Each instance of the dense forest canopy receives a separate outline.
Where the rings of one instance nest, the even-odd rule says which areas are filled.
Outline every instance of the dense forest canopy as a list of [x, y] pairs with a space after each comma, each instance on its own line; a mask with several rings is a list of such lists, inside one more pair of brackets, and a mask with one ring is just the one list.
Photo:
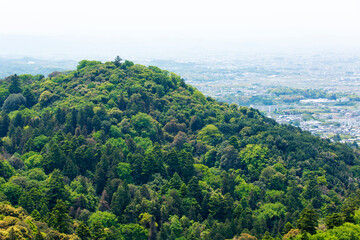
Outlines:
[[114, 62], [81, 61], [76, 70], [67, 72], [54, 72], [46, 78], [41, 75], [12, 75], [0, 81], [0, 105], [2, 109], [0, 120], [1, 153], [0, 168], [0, 239], [179, 239], [288, 239], [292, 238], [333, 239], [347, 233], [350, 239], [360, 238], [360, 194], [357, 190], [359, 184], [360, 170], [358, 151], [345, 145], [318, 138], [289, 125], [280, 125], [254, 109], [218, 102], [186, 84], [180, 76], [153, 66], [146, 67], [117, 57]]

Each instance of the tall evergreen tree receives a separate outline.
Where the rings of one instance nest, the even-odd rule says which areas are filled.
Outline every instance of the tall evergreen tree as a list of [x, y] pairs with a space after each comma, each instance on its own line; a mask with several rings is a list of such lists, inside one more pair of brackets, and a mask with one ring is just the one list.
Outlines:
[[60, 199], [61, 200], [57, 200], [56, 204], [52, 211], [51, 211], [50, 215], [48, 219], [48, 224], [54, 228], [55, 229], [61, 232], [66, 233], [69, 231], [70, 221], [68, 214], [67, 215], [68, 210], [66, 204]]
[[50, 175], [48, 179], [47, 178], [47, 182], [46, 189], [47, 187], [46, 195], [48, 202], [49, 209], [53, 208], [57, 202], [57, 200], [67, 200], [69, 195], [68, 191], [65, 187], [65, 185], [63, 177], [58, 169], [55, 169]]
[[94, 174], [95, 184], [96, 182], [95, 186], [97, 194], [100, 195], [104, 189], [105, 186], [107, 181], [107, 174], [109, 167], [109, 160], [107, 156], [103, 155], [100, 161], [96, 166], [95, 175]]
[[52, 172], [55, 169], [63, 169], [66, 159], [65, 155], [60, 147], [56, 141], [52, 140], [49, 144], [48, 151], [44, 160], [43, 164], [45, 172], [48, 173]]
[[318, 224], [318, 214], [315, 210], [314, 208], [307, 206], [300, 214], [300, 216], [297, 223], [297, 227], [301, 230], [311, 234], [315, 234], [316, 232], [316, 228]]
[[120, 184], [117, 191], [114, 194], [112, 198], [111, 205], [111, 209], [114, 214], [119, 217], [122, 216], [123, 213], [125, 209], [130, 202], [130, 194], [128, 185], [125, 181], [124, 183]]
[[30, 88], [26, 88], [23, 94], [24, 98], [25, 96], [26, 102], [26, 106], [27, 108], [31, 108], [33, 106], [37, 103], [37, 99], [35, 94], [34, 93]]
[[79, 226], [76, 228], [75, 232], [81, 239], [82, 240], [91, 240], [92, 238], [92, 237], [91, 233], [89, 229], [84, 223], [85, 222], [80, 222]]
[[20, 78], [15, 74], [10, 77], [10, 81], [9, 92], [12, 94], [21, 93], [22, 91], [21, 87]]
[[9, 115], [4, 111], [1, 113], [0, 124], [0, 137], [3, 137], [7, 135], [9, 129], [10, 121]]

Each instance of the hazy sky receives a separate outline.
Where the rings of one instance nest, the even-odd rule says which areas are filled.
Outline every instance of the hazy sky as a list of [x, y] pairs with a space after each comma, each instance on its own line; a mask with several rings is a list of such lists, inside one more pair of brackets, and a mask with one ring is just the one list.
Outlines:
[[179, 1], [163, 0], [139, 0], [135, 1], [95, 0], [0, 0], [0, 54], [30, 54], [41, 51], [51, 54], [59, 54], [63, 52], [83, 55], [110, 54], [114, 51], [123, 51], [130, 55], [134, 52], [143, 52], [145, 57], [147, 49], [153, 53], [159, 50], [163, 55], [167, 51], [192, 51], [202, 47], [216, 51], [227, 50], [249, 46], [269, 48], [275, 43], [281, 48], [301, 46], [310, 47], [326, 46], [331, 47], [360, 47], [360, 0], [354, 0], [230, 0], [183, 0]]

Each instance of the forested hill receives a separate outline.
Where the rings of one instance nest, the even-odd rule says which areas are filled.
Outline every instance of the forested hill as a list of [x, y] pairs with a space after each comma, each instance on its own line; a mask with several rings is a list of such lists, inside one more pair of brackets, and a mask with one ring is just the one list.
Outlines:
[[0, 121], [1, 152], [0, 169], [0, 239], [112, 239], [178, 239], [268, 239], [294, 236], [298, 238], [327, 239], [345, 231], [360, 235], [360, 210], [360, 193], [356, 191], [359, 185], [360, 169], [357, 151], [344, 145], [319, 138], [292, 126], [279, 125], [274, 120], [264, 117], [256, 110], [218, 102], [186, 84], [181, 77], [153, 66], [146, 67], [129, 61], [121, 62], [119, 58], [113, 62], [81, 61], [76, 70], [62, 73], [55, 72], [46, 78], [40, 75], [11, 75], [0, 82], [0, 103], [2, 110]]

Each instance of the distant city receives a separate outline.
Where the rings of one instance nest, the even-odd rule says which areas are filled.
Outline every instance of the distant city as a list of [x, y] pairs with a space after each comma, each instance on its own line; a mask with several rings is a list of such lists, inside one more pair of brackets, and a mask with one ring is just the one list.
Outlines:
[[360, 56], [334, 54], [322, 55], [298, 55], [278, 57], [264, 56], [243, 57], [229, 60], [223, 59], [209, 59], [204, 63], [165, 61], [153, 61], [148, 64], [156, 65], [177, 73], [185, 78], [186, 82], [196, 87], [206, 95], [211, 96], [218, 100], [230, 103], [234, 103], [251, 107], [258, 109], [265, 115], [276, 120], [278, 123], [295, 125], [318, 136], [355, 145], [360, 142]]

